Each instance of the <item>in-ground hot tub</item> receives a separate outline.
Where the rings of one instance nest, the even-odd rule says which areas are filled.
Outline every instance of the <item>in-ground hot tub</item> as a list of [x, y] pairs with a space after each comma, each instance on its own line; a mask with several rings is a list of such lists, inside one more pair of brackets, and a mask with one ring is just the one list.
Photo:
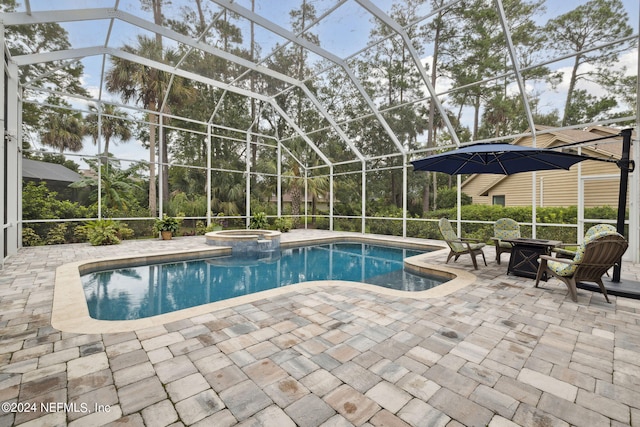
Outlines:
[[208, 245], [221, 246], [227, 246], [232, 248], [232, 254], [261, 253], [279, 251], [280, 247], [280, 239], [281, 231], [254, 229], [248, 230], [226, 230], [209, 232], [205, 234], [206, 242]]

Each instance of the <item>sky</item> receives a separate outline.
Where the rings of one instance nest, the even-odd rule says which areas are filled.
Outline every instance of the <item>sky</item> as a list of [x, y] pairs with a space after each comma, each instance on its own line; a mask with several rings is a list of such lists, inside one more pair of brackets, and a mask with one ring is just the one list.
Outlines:
[[[318, 35], [324, 48], [341, 57], [350, 55], [367, 45], [372, 27], [371, 15], [353, 0], [349, 0], [343, 5], [332, 11], [329, 17], [312, 29]], [[80, 21], [62, 24], [69, 33], [71, 43], [75, 48], [104, 45], [109, 29], [109, 21], [96, 21], [84, 22]], [[290, 20], [289, 12], [292, 4], [298, 4], [298, 0], [290, 1], [256, 0], [256, 12], [288, 29]], [[31, 0], [32, 11], [45, 10], [53, 7], [63, 9], [82, 7], [112, 7], [115, 0], [58, 0], [54, 2], [47, 0]], [[83, 60], [86, 74], [83, 79], [91, 92], [96, 95], [99, 91], [102, 57], [90, 57]], [[135, 43], [136, 33], [135, 27], [117, 20], [111, 32], [109, 45], [115, 47]], [[112, 145], [112, 151], [119, 157], [133, 159], [148, 159], [148, 153], [138, 141], [124, 144]], [[542, 105], [551, 110], [563, 104], [568, 78], [555, 90], [548, 88], [542, 88]], [[547, 0], [545, 4], [547, 12], [543, 20], [561, 15], [585, 2], [577, 0]], [[283, 43], [284, 39], [263, 29], [259, 29], [256, 35], [262, 46], [262, 54], [269, 52], [276, 43]], [[622, 0], [631, 18], [630, 23], [637, 32], [640, 16], [638, 0]], [[138, 0], [120, 0], [120, 8], [124, 11], [149, 18], [149, 13], [141, 11]], [[637, 52], [621, 57], [620, 63], [629, 66], [629, 73], [637, 74]], [[336, 4], [336, 0], [313, 0], [317, 13], [321, 15]], [[391, 0], [373, 0], [374, 5], [387, 12], [390, 10]], [[188, 0], [173, 0], [171, 7], [176, 12], [179, 8]], [[83, 153], [94, 154], [96, 149], [89, 140]], [[243, 7], [250, 8], [250, 0], [235, 0]], [[113, 95], [103, 93], [103, 100], [118, 100]], [[569, 66], [558, 69], [563, 72], [569, 71]], [[599, 89], [591, 87], [591, 91], [597, 95]], [[446, 87], [446, 82], [442, 82], [438, 89]], [[429, 61], [428, 55], [424, 60]]]

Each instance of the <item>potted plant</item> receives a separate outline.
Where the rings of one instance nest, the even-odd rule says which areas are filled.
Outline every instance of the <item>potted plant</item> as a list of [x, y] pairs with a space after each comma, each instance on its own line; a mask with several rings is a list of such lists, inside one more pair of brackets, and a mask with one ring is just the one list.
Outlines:
[[173, 234], [177, 232], [179, 228], [181, 220], [175, 217], [171, 217], [166, 214], [164, 214], [162, 218], [157, 218], [154, 225], [154, 229], [161, 234], [163, 240], [168, 240], [172, 239]]

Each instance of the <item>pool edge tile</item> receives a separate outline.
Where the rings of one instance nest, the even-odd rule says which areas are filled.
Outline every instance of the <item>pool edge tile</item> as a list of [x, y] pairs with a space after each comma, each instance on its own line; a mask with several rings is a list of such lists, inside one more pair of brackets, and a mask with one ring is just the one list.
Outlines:
[[[431, 289], [415, 292], [398, 290], [362, 283], [333, 280], [303, 282], [284, 287], [272, 289], [141, 319], [110, 321], [90, 318], [86, 300], [80, 277], [80, 273], [100, 268], [127, 265], [143, 262], [161, 262], [165, 260], [188, 259], [216, 255], [224, 255], [230, 253], [229, 247], [210, 247], [205, 249], [171, 252], [155, 253], [125, 258], [120, 257], [104, 258], [68, 263], [57, 268], [56, 272], [51, 322], [53, 327], [64, 332], [77, 333], [116, 333], [133, 331], [198, 316], [203, 314], [294, 292], [303, 289], [319, 289], [336, 286], [353, 288], [390, 297], [422, 299], [443, 297], [476, 282], [476, 276], [468, 272], [446, 266], [427, 263], [431, 255], [436, 257], [443, 249], [405, 259], [405, 263], [420, 271], [444, 274], [453, 279]], [[384, 243], [411, 248], [440, 248], [430, 243], [422, 244], [407, 242], [393, 236], [382, 236], [354, 238], [354, 236], [337, 236], [329, 238], [321, 238], [289, 241], [285, 247], [297, 246], [303, 243], [338, 242], [348, 240], [354, 240], [365, 243]]]

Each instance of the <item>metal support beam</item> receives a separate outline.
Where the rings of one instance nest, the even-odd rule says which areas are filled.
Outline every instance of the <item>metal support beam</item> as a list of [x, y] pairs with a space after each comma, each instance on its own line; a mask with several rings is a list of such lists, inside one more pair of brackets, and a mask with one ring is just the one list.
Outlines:
[[402, 228], [403, 232], [402, 236], [407, 238], [407, 200], [408, 186], [407, 167], [408, 169], [407, 160], [407, 154], [402, 156], [403, 163], [403, 167], [402, 171], [403, 173], [402, 177], [403, 199], [403, 204], [402, 211], [403, 209], [402, 222]]
[[461, 214], [461, 181], [462, 183], [461, 175], [457, 175], [456, 177], [457, 195], [457, 209], [456, 213], [457, 217], [457, 233], [458, 237], [462, 237], [462, 233]]
[[212, 179], [211, 175], [212, 171], [211, 169], [212, 163], [212, 124], [207, 124], [206, 146], [207, 156], [206, 167], [207, 175], [206, 184], [207, 204], [206, 223], [207, 227], [211, 225], [212, 219]]
[[162, 157], [163, 150], [164, 138], [164, 117], [162, 113], [163, 112], [159, 112], [158, 119], [158, 142], [157, 146], [158, 150], [158, 155], [156, 158], [158, 183], [157, 187], [158, 201], [159, 210], [158, 208], [158, 217], [162, 219], [165, 208], [163, 202], [164, 200], [164, 190], [163, 186], [164, 174], [164, 164], [167, 160]]
[[15, 203], [16, 209], [10, 215], [8, 219], [15, 224], [14, 230], [9, 230], [8, 237], [10, 246], [9, 250], [17, 254], [17, 248], [22, 247], [22, 210], [23, 206], [22, 197], [23, 186], [22, 174], [23, 170], [22, 161], [22, 152], [23, 130], [22, 126], [23, 106], [22, 92], [19, 87], [19, 73], [17, 65], [13, 62], [9, 62], [9, 74], [7, 98], [7, 105], [15, 105], [16, 109], [10, 109], [7, 113], [7, 129], [8, 135], [13, 139], [13, 145], [9, 146], [9, 151], [16, 161], [15, 171], [11, 173], [12, 165], [8, 164], [8, 176], [14, 175], [15, 179], [9, 192], [8, 204]]
[[[6, 172], [0, 172], [0, 192], [3, 201], [0, 209], [2, 221], [2, 233], [0, 245], [0, 262], [4, 264], [4, 257], [16, 254], [19, 247], [21, 247], [22, 236], [20, 222], [22, 214], [22, 186], [21, 133], [20, 121], [22, 108], [13, 108], [13, 106], [20, 107], [18, 87], [19, 81], [16, 63], [4, 61], [10, 56], [5, 55], [2, 62], [2, 70], [3, 82], [0, 89], [2, 104], [0, 108], [0, 121], [2, 132], [2, 151], [0, 155], [0, 165]], [[0, 45], [4, 46], [4, 29], [0, 24]]]
[[[97, 8], [91, 9], [56, 11], [44, 11], [29, 15], [20, 13], [9, 14], [8, 25], [44, 23], [49, 22], [68, 22], [105, 19], [111, 19], [110, 30], [115, 19], [161, 35], [185, 45], [223, 59], [256, 72], [284, 82], [301, 89], [318, 110], [321, 115], [331, 124], [341, 138], [360, 160], [363, 156], [357, 148], [315, 96], [304, 83], [294, 78], [270, 69], [205, 43], [198, 39], [194, 39], [126, 12], [109, 8]], [[224, 88], [231, 90], [232, 86], [228, 84]]]
[[[415, 65], [420, 73], [433, 102], [440, 113], [442, 119], [450, 133], [452, 139], [458, 147], [461, 145], [456, 132], [448, 117], [446, 111], [437, 97], [435, 90], [415, 48], [407, 33], [399, 24], [380, 9], [368, 0], [356, 0], [360, 5], [391, 28], [402, 37], [406, 47], [410, 53]], [[400, 151], [404, 154], [404, 149]]]
[[277, 167], [277, 189], [276, 193], [277, 199], [277, 208], [278, 216], [282, 216], [282, 144], [278, 139], [277, 150], [277, 157], [276, 161]]
[[329, 216], [330, 214], [329, 223], [329, 230], [334, 231], [334, 226], [333, 222], [334, 218], [334, 166], [330, 164], [330, 177], [329, 175], [330, 180], [329, 185], [330, 183], [329, 194]]
[[[3, 55], [3, 59], [0, 65], [0, 75], [2, 75], [2, 84], [0, 84], [0, 100], [2, 101], [0, 105], [0, 128], [2, 131], [2, 138], [0, 138], [0, 167], [3, 171], [0, 171], [0, 196], [1, 200], [0, 205], [0, 268], [4, 268], [4, 260], [6, 255], [8, 255], [8, 247], [6, 245], [6, 237], [8, 232], [9, 222], [4, 219], [8, 217], [5, 212], [5, 205], [8, 209], [8, 204], [3, 201], [7, 200], [9, 189], [9, 181], [12, 180], [5, 171], [8, 165], [8, 158], [4, 156], [7, 151], [5, 148], [9, 143], [9, 136], [6, 130], [7, 124], [5, 121], [5, 109], [7, 105], [5, 101], [7, 96], [4, 83], [7, 79], [6, 76], [8, 72], [5, 59], [7, 55]], [[4, 26], [0, 25], [0, 44], [3, 48], [3, 53], [5, 45], [4, 34]]]
[[347, 63], [341, 58], [301, 37], [298, 37], [293, 33], [277, 25], [263, 17], [240, 5], [229, 0], [211, 0], [215, 3], [232, 11], [278, 35], [318, 55], [327, 59], [340, 66], [344, 70], [367, 104], [371, 109], [400, 153], [404, 153], [406, 151], [395, 134], [379, 111], [366, 91]]
[[307, 168], [304, 168], [304, 190], [305, 188], [304, 197], [304, 217], [305, 229], [307, 228], [308, 208], [308, 182], [309, 176], [308, 178], [309, 173]]
[[366, 179], [366, 162], [362, 160], [361, 169], [361, 181], [362, 179], [361, 186], [361, 232], [364, 233], [366, 232], [366, 196], [367, 192]]
[[[634, 162], [630, 161], [631, 139], [633, 129], [625, 129], [620, 133], [623, 137], [622, 155], [621, 159], [618, 163], [620, 170], [620, 181], [618, 205], [617, 220], [616, 228], [618, 233], [624, 236], [625, 234], [625, 222], [629, 172], [634, 170]], [[612, 279], [613, 282], [620, 282], [621, 267], [621, 263], [617, 263], [614, 267]]]
[[[101, 150], [102, 142], [102, 104], [98, 103], [97, 105], [98, 123], [98, 136], [97, 140], [98, 160], [97, 166], [98, 168], [98, 193], [97, 197], [98, 209], [98, 220], [102, 219], [102, 159], [101, 155], [102, 149]], [[108, 166], [108, 157], [106, 159], [107, 164]]]
[[327, 165], [331, 163], [321, 150], [311, 140], [295, 123], [277, 103], [274, 99], [254, 93], [245, 89], [230, 87], [224, 83], [187, 71], [176, 69], [174, 67], [117, 49], [98, 47], [93, 47], [88, 50], [80, 49], [54, 52], [50, 54], [24, 55], [16, 58], [20, 61], [20, 65], [27, 65], [45, 61], [45, 62], [85, 56], [92, 54], [107, 54], [154, 68], [168, 73], [172, 73], [179, 76], [213, 86], [217, 88], [224, 88], [232, 92], [251, 98], [257, 99], [272, 106], [285, 120], [305, 141], [318, 155]]
[[251, 151], [251, 136], [249, 132], [246, 135], [245, 162], [246, 162], [245, 169], [245, 195], [246, 193], [245, 206], [246, 218], [245, 222], [246, 228], [249, 228], [251, 216]]
[[528, 124], [534, 137], [536, 132], [533, 116], [527, 94], [526, 93], [526, 87], [522, 75], [513, 43], [510, 31], [506, 19], [502, 0], [495, 0], [495, 3], [498, 10], [500, 19], [507, 44], [509, 54], [518, 85], [524, 108]]

